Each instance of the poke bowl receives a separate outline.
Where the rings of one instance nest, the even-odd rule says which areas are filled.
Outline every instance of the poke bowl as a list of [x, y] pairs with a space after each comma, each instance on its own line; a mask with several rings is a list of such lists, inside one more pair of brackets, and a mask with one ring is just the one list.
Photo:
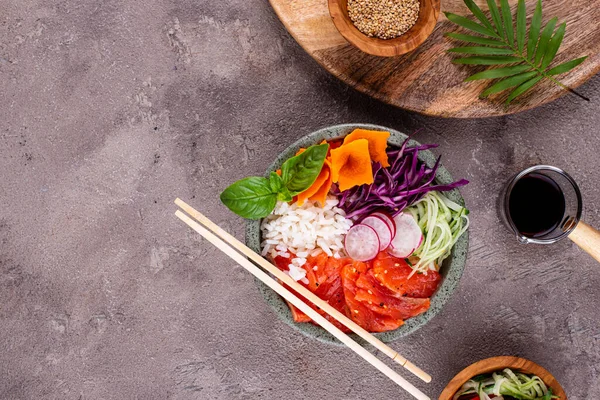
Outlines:
[[[378, 295], [380, 288], [383, 292], [393, 294], [403, 304], [410, 301], [410, 308], [416, 311], [405, 319], [393, 314], [395, 319], [391, 323], [387, 313], [382, 319], [378, 319], [373, 329], [366, 328], [364, 324], [355, 319], [363, 313], [363, 308], [367, 314], [379, 306], [387, 309], [383, 302], [379, 303], [379, 298], [365, 300], [364, 304], [360, 302], [361, 313], [354, 306], [346, 303], [337, 310], [346, 310], [347, 316], [376, 335], [381, 340], [385, 342], [392, 341], [416, 331], [439, 313], [456, 288], [462, 275], [467, 256], [468, 244], [468, 219], [465, 215], [469, 212], [464, 207], [464, 201], [457, 187], [469, 183], [464, 180], [455, 182], [451, 175], [440, 163], [438, 158], [427, 149], [436, 146], [430, 145], [421, 145], [404, 134], [395, 130], [375, 125], [365, 124], [344, 124], [321, 129], [303, 137], [291, 145], [279, 155], [266, 171], [266, 176], [281, 175], [282, 165], [288, 160], [295, 158], [305, 150], [325, 143], [329, 145], [327, 160], [337, 150], [346, 145], [347, 137], [370, 133], [390, 134], [385, 143], [386, 152], [391, 156], [401, 157], [401, 153], [412, 151], [414, 155], [412, 168], [430, 174], [429, 184], [443, 192], [444, 202], [450, 204], [449, 208], [442, 205], [448, 213], [452, 212], [461, 224], [456, 228], [455, 220], [448, 219], [453, 225], [453, 229], [461, 229], [453, 237], [452, 244], [446, 251], [443, 261], [438, 265], [432, 261], [424, 266], [419, 264], [425, 257], [415, 259], [416, 249], [422, 249], [425, 235], [419, 233], [420, 237], [417, 244], [409, 232], [401, 235], [396, 233], [396, 227], [398, 222], [405, 226], [401, 219], [412, 219], [406, 216], [416, 213], [415, 209], [409, 212], [409, 207], [400, 213], [397, 208], [393, 208], [388, 212], [379, 208], [375, 205], [362, 207], [362, 204], [351, 206], [361, 196], [365, 199], [364, 190], [360, 188], [369, 186], [365, 184], [356, 186], [351, 189], [343, 188], [342, 172], [338, 172], [338, 183], [331, 185], [331, 189], [320, 202], [329, 204], [325, 209], [337, 211], [343, 216], [336, 215], [336, 219], [343, 220], [344, 216], [353, 221], [348, 224], [343, 244], [337, 239], [338, 246], [332, 245], [331, 249], [335, 254], [324, 255], [322, 251], [316, 250], [317, 257], [325, 258], [335, 263], [337, 258], [344, 266], [337, 271], [353, 270], [359, 278], [362, 272], [364, 276], [377, 277], [378, 262], [382, 265], [396, 266], [412, 272], [408, 276], [409, 282], [423, 282], [421, 286], [426, 287], [429, 292], [421, 296], [403, 292], [402, 294], [390, 292], [387, 287], [369, 287], [368, 295]], [[340, 344], [331, 334], [319, 326], [302, 319], [298, 315], [299, 311], [289, 306], [282, 298], [263, 283], [257, 280], [256, 283], [265, 300], [283, 321], [307, 336], [328, 343]], [[266, 244], [265, 231], [265, 226], [271, 222], [274, 216], [270, 215], [264, 218], [248, 220], [246, 227], [246, 245], [256, 252], [268, 258], [268, 254], [275, 255], [270, 260], [281, 269], [286, 270], [280, 264], [281, 259], [287, 264], [289, 260], [281, 257], [290, 257], [274, 249], [275, 244]], [[288, 274], [296, 280], [305, 283], [307, 287], [315, 279], [309, 279], [308, 275], [312, 275], [311, 270], [318, 271], [325, 264], [309, 264], [310, 256], [303, 253], [300, 257], [292, 254], [291, 259], [297, 260], [304, 256], [301, 276], [295, 277], [292, 263], [290, 261]], [[385, 160], [376, 162], [372, 161], [373, 185], [382, 177], [377, 174], [382, 174], [379, 170], [387, 169], [382, 167], [388, 156]], [[367, 215], [371, 220], [388, 228], [392, 238], [385, 240], [381, 238], [386, 236], [385, 229], [369, 226], [370, 230], [363, 227]], [[279, 201], [272, 214], [281, 213], [296, 207], [300, 202], [289, 205]], [[364, 256], [373, 250], [370, 246], [378, 247], [371, 243], [372, 231], [376, 231], [377, 243], [380, 247], [371, 255]], [[407, 254], [398, 254], [407, 250], [399, 250], [408, 245], [412, 239], [413, 243], [410, 258]], [[346, 302], [350, 301], [346, 289], [346, 280], [340, 279], [345, 284], [341, 290]], [[301, 207], [311, 204], [313, 197], [302, 199], [306, 202]], [[419, 194], [412, 198], [425, 199], [428, 194]], [[396, 167], [395, 160], [391, 158], [388, 168]], [[349, 260], [359, 260], [351, 267], [347, 264]], [[388, 268], [384, 271], [382, 266], [378, 272], [388, 274]], [[427, 297], [426, 301], [420, 298], [413, 301], [413, 297]], [[352, 334], [353, 339], [361, 341], [356, 335]], [[314, 207], [318, 207], [322, 203], [314, 202]], [[364, 231], [367, 235], [362, 237], [359, 233]], [[352, 230], [352, 241], [348, 234]], [[356, 242], [365, 244], [357, 247]], [[442, 193], [435, 190], [428, 193]], [[352, 193], [344, 197], [343, 193]], [[385, 220], [386, 224], [381, 224], [381, 220]], [[293, 201], [301, 199], [296, 196]], [[365, 202], [371, 201], [367, 196]], [[371, 300], [376, 301], [377, 304], [372, 304]], [[323, 298], [321, 295], [311, 289], [316, 294]], [[420, 221], [416, 215], [415, 221]], [[350, 249], [346, 254], [344, 249]], [[435, 285], [430, 283], [435, 279]], [[344, 203], [336, 199], [343, 199]], [[395, 222], [388, 223], [390, 219]], [[315, 282], [317, 289], [319, 283]], [[367, 150], [372, 154], [372, 149]], [[355, 170], [349, 169], [354, 174]], [[351, 258], [348, 253], [353, 253]], [[265, 246], [271, 246], [268, 250]], [[334, 203], [333, 207], [329, 202]], [[416, 264], [411, 263], [412, 259]]]

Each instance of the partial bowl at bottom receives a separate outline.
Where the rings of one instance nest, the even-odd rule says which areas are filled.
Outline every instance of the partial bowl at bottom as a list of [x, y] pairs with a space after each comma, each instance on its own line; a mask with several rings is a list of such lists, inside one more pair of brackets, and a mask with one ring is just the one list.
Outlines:
[[439, 400], [452, 400], [454, 396], [465, 383], [475, 376], [500, 371], [507, 368], [530, 375], [536, 375], [542, 379], [546, 386], [552, 389], [553, 394], [557, 396], [562, 400], [568, 400], [564, 390], [552, 374], [538, 364], [523, 358], [510, 356], [498, 356], [479, 361], [471, 365], [464, 369], [453, 378], [440, 395]]

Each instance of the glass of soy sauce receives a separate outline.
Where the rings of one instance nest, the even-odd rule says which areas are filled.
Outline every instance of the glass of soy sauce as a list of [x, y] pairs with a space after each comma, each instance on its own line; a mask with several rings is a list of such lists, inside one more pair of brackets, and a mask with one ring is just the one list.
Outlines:
[[515, 233], [520, 243], [552, 244], [569, 235], [575, 228], [581, 219], [582, 207], [582, 199], [580, 191], [575, 181], [564, 171], [558, 168], [546, 165], [537, 165], [524, 170], [513, 177], [509, 182], [505, 190], [503, 198], [502, 216], [506, 225]]

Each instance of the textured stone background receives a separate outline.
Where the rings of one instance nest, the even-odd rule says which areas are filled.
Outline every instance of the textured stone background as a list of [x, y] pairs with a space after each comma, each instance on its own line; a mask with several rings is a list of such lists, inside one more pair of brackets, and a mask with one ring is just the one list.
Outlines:
[[600, 122], [600, 78], [596, 77], [580, 89], [593, 100], [587, 104], [572, 96], [518, 116], [481, 120], [444, 120], [408, 113], [374, 101], [337, 81], [307, 56], [282, 27], [266, 1], [117, 0], [5, 1], [0, 2], [0, 399], [403, 399], [409, 396], [346, 349], [311, 341], [280, 322], [261, 299], [250, 276], [175, 219], [173, 200], [177, 195], [189, 201], [241, 238], [242, 222], [218, 203], [218, 193], [233, 180], [263, 171], [277, 153], [293, 140], [320, 127], [343, 122], [373, 122], [410, 132], [423, 127], [418, 140], [440, 142], [446, 166], [457, 176], [473, 181], [463, 192], [472, 212], [472, 240], [468, 265], [460, 287], [444, 311], [422, 330], [392, 345], [434, 375], [434, 384], [417, 384], [434, 398], [457, 371], [483, 357], [506, 354], [525, 356], [549, 368], [563, 384], [571, 399], [600, 398], [600, 270], [593, 260], [567, 241], [548, 247], [522, 247], [499, 225], [495, 204], [502, 184], [514, 172], [536, 163], [550, 163], [565, 168], [581, 183], [587, 222], [600, 227], [600, 181], [598, 129]]

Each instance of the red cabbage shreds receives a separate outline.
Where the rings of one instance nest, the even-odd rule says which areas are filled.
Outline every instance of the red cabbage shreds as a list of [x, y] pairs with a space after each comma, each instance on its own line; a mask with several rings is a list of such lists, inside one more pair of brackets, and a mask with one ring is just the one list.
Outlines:
[[465, 185], [469, 182], [464, 179], [445, 185], [434, 185], [435, 176], [440, 164], [440, 156], [432, 169], [418, 159], [418, 152], [438, 147], [434, 144], [430, 144], [407, 147], [408, 138], [400, 148], [387, 151], [390, 167], [384, 168], [378, 163], [372, 164], [374, 180], [374, 184], [357, 186], [343, 192], [335, 189], [339, 200], [339, 207], [344, 210], [350, 219], [358, 219], [378, 210], [382, 210], [393, 216], [398, 215], [405, 208], [419, 200], [427, 193], [431, 191], [448, 191]]

